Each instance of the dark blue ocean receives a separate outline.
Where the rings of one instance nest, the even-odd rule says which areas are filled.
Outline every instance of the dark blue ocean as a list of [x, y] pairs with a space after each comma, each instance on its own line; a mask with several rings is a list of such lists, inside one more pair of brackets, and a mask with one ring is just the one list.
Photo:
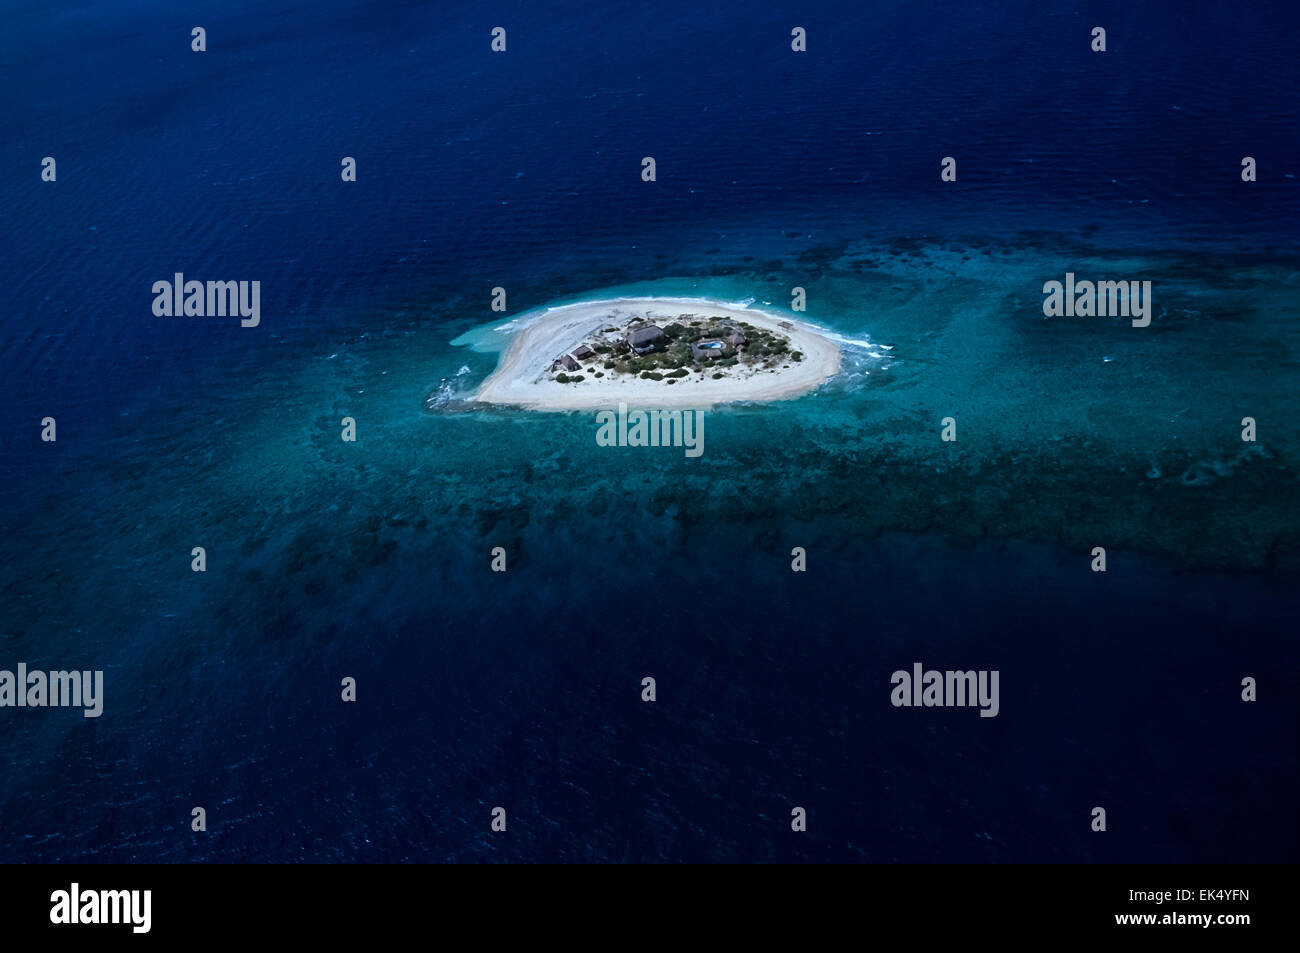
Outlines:
[[[1300, 153], [1300, 9], [1288, 2], [695, 4], [22, 2], [0, 4], [0, 667], [104, 670], [104, 713], [0, 706], [0, 861], [1256, 862], [1297, 860], [1298, 588]], [[513, 317], [557, 302], [638, 292], [789, 306], [791, 286], [809, 289], [809, 317], [849, 339], [885, 342], [892, 364], [853, 358], [844, 377], [797, 401], [718, 409], [699, 460], [670, 448], [599, 448], [591, 415], [460, 409], [496, 359], [450, 342], [503, 319], [488, 306], [499, 285]], [[1070, 270], [1155, 279], [1159, 299], [1149, 335], [1122, 323], [1045, 323], [1040, 286]], [[890, 673], [913, 666], [1000, 671], [1000, 710], [892, 707]], [[261, 281], [261, 320], [154, 316], [152, 283], [185, 278]], [[961, 420], [959, 443], [938, 442], [940, 418]], [[1243, 416], [1260, 422], [1257, 446], [1239, 439]], [[940, 182], [942, 157], [957, 158], [957, 182]], [[1090, 571], [1092, 547], [1107, 548], [1107, 572]], [[1107, 29], [1107, 52], [1090, 50], [1092, 27]], [[807, 550], [808, 572], [791, 572], [792, 548]], [[807, 29], [807, 52], [791, 51], [792, 27]], [[508, 572], [488, 568], [496, 546], [508, 551]], [[358, 441], [340, 440], [341, 418], [356, 420]]]

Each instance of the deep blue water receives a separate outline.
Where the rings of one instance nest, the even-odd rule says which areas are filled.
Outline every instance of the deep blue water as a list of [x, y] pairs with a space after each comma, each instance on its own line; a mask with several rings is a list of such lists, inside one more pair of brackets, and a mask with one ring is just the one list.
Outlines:
[[[719, 419], [716, 458], [615, 457], [594, 448], [586, 421], [504, 414], [433, 418], [420, 409], [425, 394], [464, 363], [478, 380], [492, 363], [448, 344], [488, 320], [490, 288], [509, 288], [511, 313], [630, 282], [792, 285], [846, 242], [1016, 242], [1050, 254], [1057, 236], [1107, 250], [1186, 255], [1187, 270], [1223, 256], [1293, 259], [1299, 252], [1297, 13], [1289, 3], [900, 3], [665, 5], [596, 10], [592, 5], [8, 3], [0, 40], [0, 513], [5, 525], [0, 670], [20, 662], [106, 670], [106, 714], [0, 709], [0, 860], [466, 860], [1273, 861], [1297, 858], [1295, 575], [1177, 564], [1136, 530], [1103, 577], [1050, 540], [952, 539], [917, 511], [915, 532], [864, 533], [855, 522], [877, 479], [893, 487], [922, 479], [914, 470], [855, 472], [854, 433], [824, 423], [782, 430], [780, 408]], [[888, 675], [912, 664], [1002, 671], [1001, 715], [892, 709]], [[190, 278], [262, 281], [262, 323], [153, 317], [151, 284], [180, 270]], [[1064, 492], [1042, 473], [1040, 490], [1015, 502], [1054, 521]], [[352, 412], [363, 427], [357, 454], [342, 451], [336, 421]], [[487, 549], [500, 543], [513, 555], [506, 575], [487, 573]], [[1226, 339], [1225, 362], [1271, 337]], [[208, 546], [209, 573], [189, 572], [190, 546]], [[1239, 701], [1242, 676], [1260, 678], [1260, 702]], [[794, 545], [812, 554], [807, 575], [788, 571]], [[359, 702], [339, 702], [341, 676], [358, 678]], [[508, 808], [510, 831], [490, 833], [488, 811]], [[191, 806], [208, 808], [209, 832], [189, 831]], [[793, 805], [809, 809], [807, 834], [788, 830]], [[939, 183], [939, 161], [958, 157], [958, 182]], [[793, 25], [808, 28], [808, 53], [789, 51]], [[659, 701], [639, 701], [641, 676], [658, 679]], [[1107, 28], [1109, 52], [1089, 51], [1090, 28]], [[39, 420], [57, 417], [58, 443], [41, 443]], [[868, 416], [851, 393], [829, 413]], [[1108, 832], [1088, 829], [1094, 805], [1108, 808]], [[488, 49], [495, 25], [508, 28], [508, 53]], [[340, 182], [341, 157], [357, 157], [358, 181]], [[1258, 159], [1259, 181], [1239, 181], [1244, 155]], [[658, 182], [640, 181], [641, 157], [657, 158]], [[189, 51], [194, 25], [207, 28], [208, 52]], [[815, 497], [813, 515], [771, 503]], [[42, 157], [57, 159], [57, 182], [40, 181]], [[1293, 508], [1294, 489], [1258, 503]], [[1296, 371], [1284, 349], [1273, 382]]]

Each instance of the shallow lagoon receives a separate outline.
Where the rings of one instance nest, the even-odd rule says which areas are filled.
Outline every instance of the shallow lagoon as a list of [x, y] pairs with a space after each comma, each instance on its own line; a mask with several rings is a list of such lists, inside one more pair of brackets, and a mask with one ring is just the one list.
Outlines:
[[[1282, 772], [1296, 740], [1269, 720], [1248, 728], [1233, 688], [1239, 672], [1296, 670], [1287, 632], [1296, 602], [1295, 430], [1286, 427], [1296, 326], [1285, 264], [1222, 266], [1200, 257], [1074, 251], [1069, 262], [1096, 271], [1156, 275], [1157, 319], [1145, 330], [1102, 320], [1044, 321], [1036, 288], [1062, 267], [1044, 248], [916, 243], [905, 252], [849, 246], [796, 279], [809, 288], [809, 318], [842, 338], [848, 359], [841, 377], [798, 401], [710, 412], [706, 453], [597, 446], [595, 415], [468, 409], [458, 399], [493, 368], [494, 354], [449, 343], [480, 323], [475, 317], [413, 311], [326, 347], [286, 343], [274, 362], [231, 393], [219, 374], [195, 377], [183, 403], [130, 407], [98, 448], [21, 462], [28, 497], [3, 542], [8, 646], [15, 659], [105, 668], [107, 736], [89, 733], [79, 719], [16, 722], [7, 753], [26, 765], [0, 782], [0, 820], [47, 834], [9, 842], [13, 859], [108, 858], [428, 858], [1263, 859], [1285, 856], [1295, 832], [1260, 839], [1253, 817], [1291, 817]], [[940, 722], [890, 722], [888, 672], [913, 664], [1002, 668], [1004, 703], [992, 734], [944, 713]], [[735, 272], [732, 276], [624, 283], [615, 292], [700, 294], [776, 305], [794, 274]], [[1058, 815], [1090, 807], [1103, 773], [1113, 802], [1158, 822], [1105, 841], [1059, 841]], [[834, 805], [835, 828], [797, 846], [760, 831], [795, 799]], [[224, 836], [193, 844], [158, 832], [199, 790], [222, 811]], [[1189, 775], [1178, 751], [1131, 727], [1155, 710], [1197, 732], [1205, 766]], [[474, 803], [510, 799], [521, 836], [506, 847], [477, 838]], [[367, 714], [348, 722], [333, 699], [339, 673], [357, 676]], [[970, 840], [926, 836], [921, 824], [956, 803]], [[1165, 672], [1125, 702], [1106, 687], [1114, 671]], [[125, 798], [105, 836], [88, 784]], [[635, 701], [642, 673], [655, 673], [664, 702], [650, 715]], [[734, 601], [723, 617], [692, 610], [697, 594], [726, 590]], [[304, 795], [328, 805], [306, 828], [291, 821]], [[1237, 421], [1249, 411], [1261, 424], [1258, 446], [1243, 448]], [[209, 573], [189, 573], [190, 546], [208, 547]], [[487, 573], [492, 546], [507, 548], [509, 572]], [[794, 545], [809, 550], [808, 575], [788, 572]], [[1108, 548], [1108, 573], [1087, 571], [1094, 545]], [[339, 441], [343, 415], [357, 419], [357, 443]], [[958, 420], [957, 443], [938, 439], [943, 416]], [[1218, 831], [1197, 823], [1212, 798]], [[21, 751], [59, 751], [38, 764]]]

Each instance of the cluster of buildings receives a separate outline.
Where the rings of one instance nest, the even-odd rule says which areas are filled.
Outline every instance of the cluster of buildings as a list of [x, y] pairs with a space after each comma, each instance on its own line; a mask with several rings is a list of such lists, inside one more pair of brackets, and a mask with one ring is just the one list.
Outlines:
[[561, 355], [553, 365], [553, 370], [560, 366], [569, 371], [575, 371], [580, 369], [579, 361], [588, 359], [595, 356], [595, 352], [587, 345], [583, 343], [570, 354]]
[[[699, 359], [712, 360], [720, 359], [728, 353], [728, 347], [734, 349], [744, 344], [746, 339], [742, 331], [734, 326], [727, 325], [715, 336], [700, 339], [691, 345], [693, 356]], [[664, 331], [655, 325], [646, 325], [629, 332], [625, 340], [632, 351], [639, 355], [646, 354], [658, 349], [665, 344], [668, 339]]]
[[[741, 329], [725, 324], [714, 336], [700, 339], [691, 345], [692, 355], [700, 360], [719, 360], [747, 341]], [[659, 350], [670, 341], [663, 329], [653, 324], [645, 324], [632, 329], [616, 346], [616, 350], [629, 350], [639, 356]], [[571, 352], [561, 355], [552, 366], [553, 371], [561, 368], [568, 371], [578, 371], [581, 366], [579, 362], [594, 357], [596, 353], [584, 343]]]
[[737, 328], [727, 326], [722, 331], [721, 335], [702, 339], [692, 344], [692, 355], [698, 359], [715, 360], [725, 357], [728, 352], [728, 345], [733, 350], [746, 342], [745, 335]]

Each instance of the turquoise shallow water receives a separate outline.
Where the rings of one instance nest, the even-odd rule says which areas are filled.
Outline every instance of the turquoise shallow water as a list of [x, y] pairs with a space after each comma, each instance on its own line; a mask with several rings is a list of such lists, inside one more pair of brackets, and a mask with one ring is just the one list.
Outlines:
[[[1245, 817], [1284, 796], [1294, 734], [1255, 724], [1228, 704], [1238, 672], [1263, 671], [1276, 692], [1297, 662], [1282, 633], [1295, 606], [1295, 432], [1285, 428], [1294, 327], [1287, 268], [1267, 263], [1225, 271], [1205, 259], [1094, 252], [1069, 256], [1070, 268], [1165, 274], [1152, 327], [1043, 320], [1035, 289], [1066, 260], [1040, 249], [915, 244], [845, 249], [797, 272], [810, 294], [807, 317], [847, 341], [845, 372], [816, 392], [782, 404], [718, 408], [707, 415], [705, 454], [690, 460], [678, 449], [597, 447], [593, 414], [467, 409], [460, 400], [493, 368], [496, 355], [451, 343], [497, 325], [465, 301], [395, 312], [382, 330], [283, 345], [273, 373], [195, 376], [182, 404], [120, 407], [102, 448], [26, 462], [27, 493], [4, 541], [9, 648], [30, 663], [104, 667], [117, 731], [106, 737], [76, 718], [21, 721], [9, 751], [65, 751], [0, 782], [10, 824], [27, 790], [57, 791], [45, 833], [13, 841], [12, 857], [250, 858], [267, 849], [307, 858], [624, 857], [1081, 860], [1282, 856], [1295, 833], [1264, 839]], [[1010, 693], [993, 734], [949, 718], [937, 729], [892, 721], [883, 675], [915, 660], [1001, 668]], [[1127, 779], [1107, 796], [1163, 821], [1105, 844], [1057, 842], [1054, 823], [1116, 766]], [[725, 276], [623, 283], [585, 294], [690, 294], [776, 306], [795, 269], [745, 271]], [[853, 819], [791, 852], [752, 830], [809, 786]], [[179, 842], [156, 829], [200, 791], [227, 816], [220, 841]], [[1165, 721], [1193, 724], [1211, 750], [1231, 750], [1248, 772], [1188, 768], [1163, 741]], [[508, 798], [530, 818], [529, 833], [506, 849], [476, 839], [473, 804]], [[970, 843], [928, 842], [915, 825], [955, 802]], [[652, 738], [632, 690], [651, 671], [672, 700]], [[358, 676], [371, 709], [353, 725], [331, 701], [341, 672]], [[108, 822], [78, 799], [105, 772], [128, 798]], [[1096, 706], [1113, 671], [1136, 673], [1149, 692]], [[140, 751], [182, 751], [172, 779], [159, 786]], [[325, 797], [325, 821], [285, 824], [304, 795]], [[1262, 424], [1257, 447], [1243, 449], [1236, 420], [1247, 406]], [[1210, 792], [1226, 809], [1216, 833], [1193, 824]], [[814, 570], [805, 580], [788, 569], [792, 546], [807, 547]], [[1011, 796], [1021, 822], [991, 821], [987, 805]], [[1109, 549], [1108, 575], [1088, 572], [1092, 545]], [[191, 546], [208, 548], [209, 573], [189, 572]], [[1003, 778], [1027, 762], [1036, 767], [1009, 796]], [[486, 571], [494, 546], [510, 554], [504, 577]], [[750, 821], [703, 807], [720, 793]], [[939, 441], [939, 420], [957, 418], [958, 442]], [[893, 819], [883, 835], [861, 819], [882, 810]], [[617, 817], [594, 807], [613, 797], [633, 805]], [[338, 439], [343, 416], [357, 420], [357, 443]], [[1179, 702], [1188, 684], [1205, 685], [1194, 710]], [[1181, 779], [1177, 788], [1149, 787], [1154, 772]], [[720, 591], [732, 594], [725, 610], [701, 611]], [[1239, 284], [1252, 287], [1251, 307], [1234, 306]], [[701, 843], [680, 839], [695, 826], [710, 831]], [[1062, 667], [1085, 673], [1062, 688]]]
[[[838, 462], [866, 459], [900, 517], [866, 503], [847, 473], [823, 494], [859, 509], [866, 528], [907, 528], [919, 500], [963, 499], [959, 516], [936, 524], [964, 537], [973, 530], [1087, 542], [1088, 532], [1194, 564], [1263, 568], [1294, 544], [1294, 514], [1275, 496], [1294, 484], [1298, 434], [1288, 416], [1297, 379], [1294, 273], [1286, 261], [1225, 263], [1171, 252], [1159, 255], [1086, 249], [908, 243], [882, 247], [865, 243], [820, 250], [821, 260], [802, 269], [694, 280], [669, 279], [596, 290], [573, 301], [615, 296], [687, 294], [780, 309], [795, 281], [808, 290], [809, 310], [798, 316], [822, 327], [845, 347], [845, 370], [817, 392], [774, 408], [717, 408], [711, 422], [711, 456], [761, 470], [763, 455], [772, 457], [774, 470], [797, 458], [800, 472], [824, 472]], [[1157, 276], [1151, 327], [1135, 328], [1124, 318], [1045, 318], [1041, 285], [1069, 271], [1101, 276]], [[530, 318], [527, 312], [479, 325], [454, 340], [472, 347], [448, 355], [431, 407], [459, 411], [514, 327]], [[1016, 493], [1057, 479], [1071, 490], [1054, 504], [1067, 519], [1042, 520], [1032, 506], [1016, 514]], [[1239, 488], [1215, 502], [1224, 519], [1203, 512], [1193, 524], [1185, 516], [1198, 508], [1197, 491], [1227, 481]], [[526, 423], [576, 444], [585, 421]], [[1250, 416], [1261, 428], [1256, 442], [1241, 441], [1241, 418]], [[942, 419], [957, 420], [958, 442], [939, 440]], [[1140, 498], [1148, 515], [1136, 519], [1131, 502]], [[1244, 517], [1252, 527], [1244, 535], [1230, 526]], [[662, 463], [648, 458], [640, 462], [653, 472]]]

